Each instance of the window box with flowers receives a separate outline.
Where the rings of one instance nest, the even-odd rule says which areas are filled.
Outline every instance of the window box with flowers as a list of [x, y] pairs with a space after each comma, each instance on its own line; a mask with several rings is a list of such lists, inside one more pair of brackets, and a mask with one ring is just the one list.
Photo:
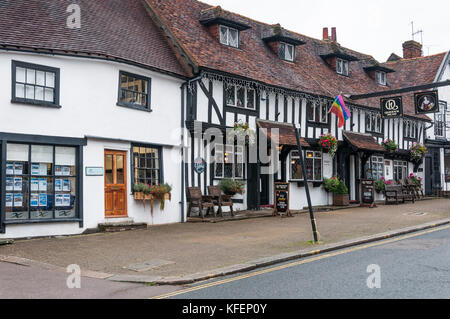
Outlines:
[[325, 179], [324, 184], [323, 186], [326, 191], [329, 192], [333, 193], [333, 206], [348, 206], [349, 204], [349, 191], [344, 181], [337, 178], [337, 177], [333, 177], [329, 179]]
[[328, 151], [332, 159], [335, 155], [338, 147], [338, 142], [337, 138], [332, 135], [331, 133], [327, 133], [320, 136], [318, 144], [322, 149], [324, 151]]
[[381, 144], [386, 150], [387, 151], [391, 153], [392, 153], [398, 150], [398, 146], [394, 141], [390, 139], [387, 139], [382, 142], [381, 143]]
[[160, 202], [160, 210], [163, 211], [165, 207], [165, 200], [171, 200], [171, 192], [172, 188], [169, 184], [152, 185], [148, 185], [141, 183], [139, 183], [134, 186], [134, 200], [142, 200], [144, 204], [145, 209], [145, 201], [147, 200], [151, 202], [151, 212], [153, 216], [153, 205], [155, 200]]

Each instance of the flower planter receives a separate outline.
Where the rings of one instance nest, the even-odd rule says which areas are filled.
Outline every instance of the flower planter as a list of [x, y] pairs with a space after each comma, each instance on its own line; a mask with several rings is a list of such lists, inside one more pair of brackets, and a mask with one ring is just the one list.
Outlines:
[[333, 206], [348, 206], [349, 204], [349, 194], [342, 195], [338, 194], [333, 194]]
[[[145, 210], [145, 202], [146, 200], [150, 201], [151, 207], [151, 213], [153, 217], [153, 212], [154, 208], [153, 207], [154, 201], [160, 201], [171, 200], [171, 193], [165, 193], [162, 198], [160, 198], [157, 196], [150, 194], [145, 194], [142, 192], [135, 192], [134, 195], [134, 199], [137, 200], [142, 200], [143, 202], [144, 208]], [[164, 206], [165, 205], [161, 204], [161, 210], [165, 209], [164, 208]]]

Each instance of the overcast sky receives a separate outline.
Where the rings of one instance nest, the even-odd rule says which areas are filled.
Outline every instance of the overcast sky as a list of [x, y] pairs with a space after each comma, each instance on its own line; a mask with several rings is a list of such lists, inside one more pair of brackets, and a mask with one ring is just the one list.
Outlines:
[[[439, 53], [450, 50], [450, 0], [381, 0], [375, 1], [359, 0], [275, 0], [201, 0], [211, 5], [220, 5], [223, 9], [235, 12], [262, 22], [272, 24], [279, 23], [285, 28], [318, 39], [322, 39], [322, 27], [337, 27], [337, 40], [341, 45], [360, 52], [374, 56], [380, 62], [385, 62], [392, 52], [402, 56], [402, 42], [412, 39], [412, 29], [411, 22], [414, 21], [414, 27], [416, 31], [423, 30], [424, 55]], [[415, 35], [415, 40], [421, 42], [421, 35]]]

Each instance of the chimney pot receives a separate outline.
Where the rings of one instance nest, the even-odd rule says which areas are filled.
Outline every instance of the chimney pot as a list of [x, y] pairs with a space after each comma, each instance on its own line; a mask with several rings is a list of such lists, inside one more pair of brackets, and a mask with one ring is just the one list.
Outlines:
[[333, 27], [332, 30], [332, 40], [333, 42], [337, 42], [337, 34], [336, 27]]
[[323, 28], [323, 40], [328, 40], [329, 38], [329, 34], [328, 27], [324, 27], [326, 28]]
[[403, 57], [404, 59], [408, 59], [420, 57], [422, 56], [422, 45], [414, 40], [410, 40], [403, 43]]

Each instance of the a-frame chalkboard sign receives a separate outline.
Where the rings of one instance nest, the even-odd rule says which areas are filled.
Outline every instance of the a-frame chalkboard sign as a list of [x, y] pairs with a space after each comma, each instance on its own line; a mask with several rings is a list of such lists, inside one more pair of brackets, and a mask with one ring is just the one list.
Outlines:
[[277, 182], [274, 186], [274, 207], [273, 216], [276, 216], [278, 214], [282, 215], [286, 214], [286, 216], [292, 216], [290, 209], [289, 200], [290, 202], [290, 185], [289, 183], [285, 183]]

